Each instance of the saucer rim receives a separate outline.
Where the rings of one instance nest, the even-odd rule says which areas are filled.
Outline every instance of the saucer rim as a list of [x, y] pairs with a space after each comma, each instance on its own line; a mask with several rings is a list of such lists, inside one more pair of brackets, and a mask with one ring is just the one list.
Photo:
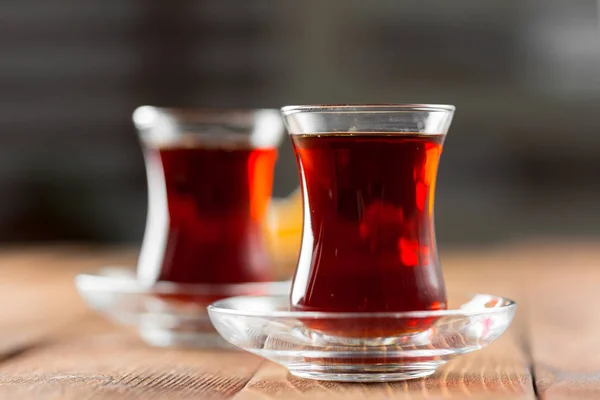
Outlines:
[[259, 317], [275, 319], [284, 318], [307, 319], [345, 319], [350, 318], [354, 319], [391, 318], [420, 318], [443, 317], [470, 317], [503, 313], [514, 312], [517, 307], [517, 302], [507, 297], [482, 293], [464, 293], [463, 295], [468, 299], [472, 299], [478, 296], [486, 296], [501, 300], [504, 304], [498, 307], [473, 309], [469, 310], [459, 308], [443, 310], [431, 310], [396, 312], [331, 312], [309, 311], [259, 311], [238, 309], [222, 306], [225, 302], [238, 301], [243, 304], [245, 299], [256, 301], [259, 299], [264, 299], [272, 301], [276, 299], [283, 301], [289, 297], [281, 295], [241, 296], [235, 296], [222, 299], [212, 303], [207, 306], [208, 314], [225, 314], [246, 317]]
[[[288, 292], [291, 285], [291, 280], [284, 280], [261, 282], [252, 282], [221, 284], [181, 283], [166, 281], [151, 283], [139, 282], [136, 278], [133, 267], [113, 265], [109, 265], [75, 274], [74, 281], [77, 289], [83, 291], [105, 292], [127, 294], [187, 295], [217, 295], [234, 296], [246, 293], [254, 289], [280, 293]], [[133, 272], [132, 275], [113, 276], [107, 275], [107, 270]]]

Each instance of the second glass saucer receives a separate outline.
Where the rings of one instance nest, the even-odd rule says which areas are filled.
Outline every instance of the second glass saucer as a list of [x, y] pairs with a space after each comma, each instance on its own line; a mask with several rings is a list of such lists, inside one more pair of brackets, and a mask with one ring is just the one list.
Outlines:
[[432, 311], [365, 313], [306, 312], [289, 310], [289, 300], [287, 296], [236, 297], [218, 301], [207, 308], [214, 326], [224, 339], [236, 346], [285, 366], [291, 374], [304, 378], [323, 380], [357, 382], [376, 382], [402, 380], [423, 377], [433, 374], [437, 368], [456, 357], [485, 347], [498, 338], [509, 326], [515, 313], [516, 303], [509, 299], [491, 295], [480, 294], [471, 296], [450, 297], [450, 304], [461, 304], [455, 309]]
[[215, 332], [209, 319], [206, 307], [216, 300], [232, 296], [277, 295], [288, 295], [290, 287], [290, 281], [215, 285], [211, 284], [183, 284], [168, 282], [160, 282], [150, 286], [139, 283], [132, 268], [122, 267], [105, 267], [93, 273], [78, 274], [75, 279], [76, 288], [89, 307], [118, 324], [136, 328], [144, 341], [153, 346], [168, 347], [232, 347]]

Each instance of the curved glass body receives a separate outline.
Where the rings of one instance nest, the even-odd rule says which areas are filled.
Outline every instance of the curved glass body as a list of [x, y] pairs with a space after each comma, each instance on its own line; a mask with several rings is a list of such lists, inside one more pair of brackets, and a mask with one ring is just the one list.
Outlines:
[[[383, 105], [379, 106], [312, 106], [288, 107], [281, 109], [295, 150], [302, 189], [304, 214], [302, 243], [291, 295], [291, 305], [293, 310], [344, 312], [398, 312], [420, 310], [438, 310], [447, 308], [445, 287], [438, 259], [434, 227], [434, 195], [438, 164], [444, 141], [454, 110], [452, 106], [406, 105]], [[399, 328], [380, 326], [372, 334], [381, 337]], [[352, 327], [348, 325], [346, 334], [352, 336]], [[412, 329], [404, 323], [401, 330]], [[356, 329], [364, 333], [364, 326]], [[414, 326], [419, 331], [423, 326]]]
[[137, 109], [133, 116], [143, 148], [147, 171], [149, 202], [146, 230], [138, 265], [138, 277], [141, 282], [152, 283], [159, 281], [220, 284], [270, 281], [273, 277], [268, 255], [263, 240], [262, 227], [271, 193], [274, 167], [278, 146], [283, 134], [283, 124], [277, 110], [251, 110], [233, 111], [168, 109], [145, 106]]

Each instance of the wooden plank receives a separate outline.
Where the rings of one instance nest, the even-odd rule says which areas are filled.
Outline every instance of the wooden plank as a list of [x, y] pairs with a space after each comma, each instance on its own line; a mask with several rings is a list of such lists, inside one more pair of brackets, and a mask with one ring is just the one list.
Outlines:
[[528, 247], [527, 253], [536, 266], [528, 268], [530, 289], [528, 301], [529, 305], [528, 326], [536, 385], [540, 398], [545, 400], [592, 399], [600, 399], [600, 313], [597, 308], [600, 303], [600, 246], [596, 243], [568, 244], [558, 243]]
[[[476, 251], [443, 253], [444, 272], [450, 291], [476, 291], [510, 296], [519, 302], [518, 318], [506, 335], [487, 349], [458, 358], [427, 379], [384, 384], [345, 384], [304, 380], [292, 377], [281, 367], [249, 354], [240, 352], [153, 349], [143, 345], [133, 333], [118, 328], [94, 316], [77, 297], [71, 279], [80, 270], [115, 263], [133, 263], [135, 256], [132, 252], [90, 251], [82, 248], [0, 251], [0, 300], [17, 306], [0, 309], [0, 370], [0, 398], [204, 398], [270, 399], [279, 398], [391, 398], [414, 399], [432, 398], [533, 399], [535, 395], [532, 382], [535, 378], [537, 392], [542, 399], [600, 399], [600, 317], [594, 310], [600, 301], [600, 270], [597, 265], [600, 253], [595, 244], [528, 244]], [[534, 378], [530, 373], [533, 356]]]
[[45, 399], [114, 399], [212, 399], [229, 398], [244, 386], [261, 363], [261, 359], [248, 353], [232, 350], [211, 350], [201, 351], [152, 348], [142, 343], [134, 333], [114, 326], [96, 316], [90, 316], [50, 338], [46, 343], [0, 365], [0, 399], [28, 398]]
[[73, 278], [77, 272], [101, 266], [106, 263], [130, 263], [132, 258], [131, 250], [116, 249], [95, 251], [83, 248], [62, 246], [64, 247], [47, 247], [8, 249], [0, 250], [0, 303], [7, 305], [0, 308], [0, 360], [26, 350], [45, 340], [49, 335], [76, 320], [88, 312], [84, 304], [77, 295], [73, 282]]
[[[478, 253], [476, 258], [479, 268], [472, 264], [471, 256], [446, 268], [450, 286], [457, 284], [457, 279], [461, 278], [460, 286], [483, 287], [487, 290], [511, 296], [519, 302], [519, 309], [517, 313], [519, 336], [526, 352], [530, 355], [536, 391], [539, 397], [546, 400], [579, 399], [600, 399], [600, 313], [596, 312], [596, 305], [600, 303], [600, 270], [598, 266], [600, 258], [600, 247], [597, 242], [574, 242], [540, 240], [507, 246], [491, 251]], [[461, 251], [451, 260], [458, 261], [465, 255]]]
[[[290, 377], [285, 370], [271, 363], [265, 363], [253, 379], [248, 381], [261, 362], [260, 358], [241, 352], [208, 351], [200, 352], [148, 348], [133, 334], [117, 328], [95, 317], [80, 318], [90, 314], [76, 295], [72, 283], [73, 274], [83, 269], [121, 262], [133, 262], [134, 254], [69, 248], [27, 252], [17, 251], [0, 258], [11, 265], [0, 278], [4, 282], [23, 282], [13, 289], [12, 296], [22, 296], [24, 289], [28, 294], [25, 316], [31, 327], [24, 332], [35, 332], [36, 327], [42, 327], [40, 336], [30, 339], [26, 351], [0, 365], [0, 398], [30, 397], [51, 398], [58, 396], [62, 398], [108, 398], [119, 396], [126, 398], [187, 398], [192, 397], [211, 398], [228, 397], [240, 391], [239, 398], [302, 397], [329, 396], [335, 393], [351, 398], [357, 396], [414, 398], [459, 396], [530, 399], [533, 393], [525, 355], [520, 352], [514, 331], [485, 351], [469, 355], [449, 364], [433, 376], [424, 380], [374, 385], [348, 385], [310, 381]], [[450, 288], [456, 291], [497, 289], [502, 294], [510, 292], [507, 276], [515, 272], [511, 268], [497, 269], [498, 255], [492, 251], [464, 256], [462, 252], [447, 258], [445, 270]], [[7, 324], [12, 330], [9, 339], [25, 326], [12, 318]], [[504, 271], [491, 279], [496, 283], [488, 288], [489, 271]], [[51, 334], [66, 325], [58, 334]], [[517, 297], [518, 290], [512, 290]]]
[[0, 399], [27, 398], [59, 398], [63, 399], [104, 398], [142, 399], [150, 398], [181, 399], [193, 398], [214, 399], [230, 397], [244, 386], [263, 360], [258, 357], [239, 351], [212, 350], [202, 351], [157, 349], [144, 345], [134, 332], [113, 325], [88, 310], [75, 291], [72, 279], [77, 272], [107, 265], [132, 265], [136, 254], [130, 250], [61, 247], [42, 249], [22, 249], [0, 252], [0, 300], [16, 302], [19, 308], [0, 308], [0, 355], [5, 355], [0, 367]]

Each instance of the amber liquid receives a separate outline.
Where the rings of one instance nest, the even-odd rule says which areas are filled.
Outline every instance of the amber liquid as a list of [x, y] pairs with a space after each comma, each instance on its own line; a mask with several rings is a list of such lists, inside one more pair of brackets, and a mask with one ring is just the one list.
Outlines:
[[[294, 310], [367, 313], [446, 309], [446, 294], [435, 243], [433, 213], [434, 192], [438, 163], [444, 139], [443, 135], [352, 133], [353, 134], [292, 135], [305, 200], [304, 209], [304, 229], [301, 253], [291, 295], [291, 306]], [[313, 328], [344, 336], [387, 336], [391, 334], [421, 331], [430, 321], [409, 319], [389, 321], [385, 319], [310, 322]]]
[[[146, 149], [147, 167], [151, 174], [162, 176], [149, 176], [149, 185], [164, 185], [168, 218], [166, 233], [156, 232], [157, 236], [165, 233], [164, 249], [160, 249], [161, 258], [158, 263], [140, 267], [159, 269], [154, 272], [155, 280], [183, 283], [227, 284], [231, 283], [264, 282], [272, 279], [269, 258], [263, 242], [262, 225], [271, 194], [274, 164], [276, 159], [276, 149], [230, 148], [210, 148], [199, 146], [170, 146]], [[160, 195], [151, 193], [151, 197]]]

